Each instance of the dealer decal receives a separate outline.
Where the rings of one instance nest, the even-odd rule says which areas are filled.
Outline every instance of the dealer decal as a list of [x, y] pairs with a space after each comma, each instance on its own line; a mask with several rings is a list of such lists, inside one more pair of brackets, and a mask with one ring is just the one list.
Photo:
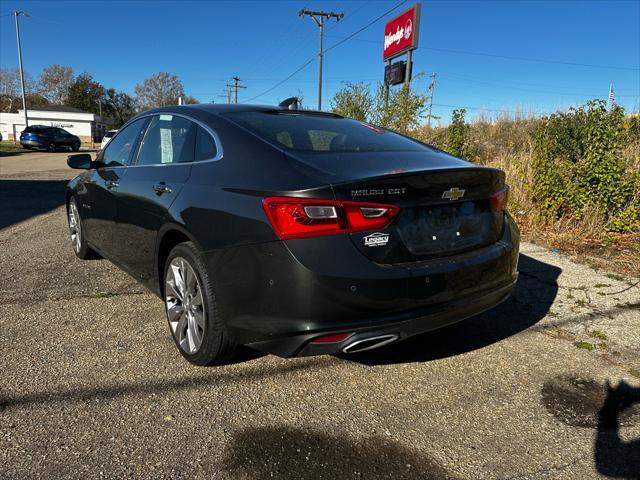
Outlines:
[[383, 246], [388, 244], [389, 238], [389, 234], [384, 233], [380, 232], [376, 232], [364, 237], [364, 245], [370, 247]]

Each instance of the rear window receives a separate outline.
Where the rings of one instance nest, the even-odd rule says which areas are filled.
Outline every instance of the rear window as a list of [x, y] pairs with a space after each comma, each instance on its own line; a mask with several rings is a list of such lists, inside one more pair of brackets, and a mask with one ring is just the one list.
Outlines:
[[52, 130], [52, 127], [42, 126], [34, 125], [36, 126], [30, 126], [25, 129], [24, 132], [29, 133], [43, 133]]
[[227, 114], [228, 118], [265, 140], [285, 149], [304, 152], [338, 152], [421, 151], [429, 148], [419, 143], [389, 131], [352, 119], [313, 114], [263, 111], [264, 112], [235, 112]]
[[110, 138], [117, 132], [115, 131], [109, 131], [105, 133], [104, 138]]

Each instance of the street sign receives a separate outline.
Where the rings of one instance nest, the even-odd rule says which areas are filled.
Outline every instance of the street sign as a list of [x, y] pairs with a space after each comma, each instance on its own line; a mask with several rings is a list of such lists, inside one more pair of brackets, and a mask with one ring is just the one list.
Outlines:
[[391, 59], [408, 51], [416, 49], [418, 45], [420, 17], [421, 4], [417, 3], [409, 9], [385, 24], [384, 37], [383, 60], [386, 61]]
[[406, 73], [406, 61], [399, 61], [385, 66], [385, 70], [384, 77], [386, 85], [396, 85], [404, 82]]

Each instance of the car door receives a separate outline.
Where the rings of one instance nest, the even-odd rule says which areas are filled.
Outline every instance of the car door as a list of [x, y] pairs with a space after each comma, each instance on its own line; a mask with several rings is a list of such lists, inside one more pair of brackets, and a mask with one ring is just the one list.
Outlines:
[[72, 146], [74, 142], [74, 136], [65, 130], [63, 129], [59, 129], [61, 141], [61, 144], [68, 147], [72, 147]]
[[63, 130], [59, 128], [52, 128], [51, 132], [53, 143], [55, 143], [56, 147], [66, 146], [67, 141], [66, 132]]
[[153, 279], [155, 259], [155, 245], [158, 232], [168, 217], [168, 211], [189, 177], [194, 156], [195, 140], [197, 124], [185, 117], [167, 113], [153, 116], [138, 149], [137, 157], [118, 187], [117, 226], [118, 236], [123, 247], [122, 260], [132, 273], [144, 281]]
[[116, 203], [116, 193], [119, 185], [125, 174], [149, 118], [141, 118], [125, 127], [96, 158], [96, 163], [102, 166], [91, 171], [90, 175], [85, 184], [88, 201], [82, 203], [79, 207], [87, 240], [105, 256], [111, 259], [117, 259], [120, 243], [115, 235]]

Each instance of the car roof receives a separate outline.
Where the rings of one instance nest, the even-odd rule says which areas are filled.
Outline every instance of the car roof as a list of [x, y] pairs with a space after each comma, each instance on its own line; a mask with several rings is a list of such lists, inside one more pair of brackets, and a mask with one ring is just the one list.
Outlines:
[[168, 112], [178, 112], [183, 111], [186, 115], [190, 111], [204, 112], [212, 114], [220, 114], [236, 112], [255, 112], [266, 111], [271, 112], [279, 110], [283, 112], [297, 112], [303, 114], [316, 114], [339, 117], [340, 116], [329, 112], [325, 112], [313, 110], [291, 110], [280, 106], [253, 104], [216, 104], [204, 103], [202, 104], [194, 104], [178, 106], [172, 106], [162, 107], [143, 112], [144, 114]]

